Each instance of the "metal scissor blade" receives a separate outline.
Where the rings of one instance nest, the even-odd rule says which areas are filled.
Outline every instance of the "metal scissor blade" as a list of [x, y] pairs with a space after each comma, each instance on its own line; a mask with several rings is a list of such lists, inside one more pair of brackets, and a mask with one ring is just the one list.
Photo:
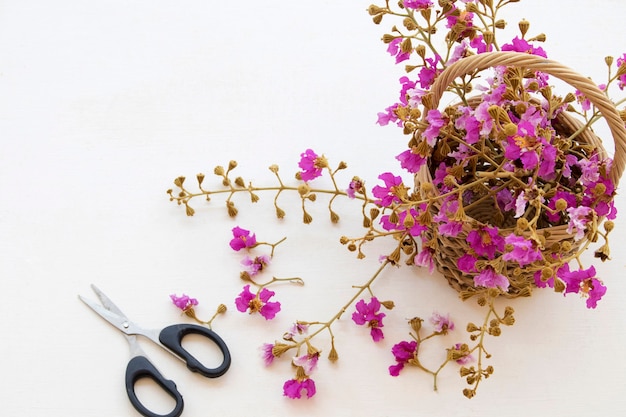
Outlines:
[[79, 299], [89, 307], [112, 325], [122, 332], [127, 334], [127, 330], [129, 326], [128, 321], [125, 316], [121, 316], [98, 304], [79, 295]]
[[127, 320], [127, 318], [123, 312], [98, 288], [93, 284], [91, 284], [91, 289], [95, 292], [105, 309], [110, 311]]

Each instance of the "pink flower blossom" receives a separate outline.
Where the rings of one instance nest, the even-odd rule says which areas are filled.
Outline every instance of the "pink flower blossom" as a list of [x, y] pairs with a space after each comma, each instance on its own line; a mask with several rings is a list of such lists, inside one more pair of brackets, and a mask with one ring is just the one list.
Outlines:
[[503, 44], [501, 50], [504, 51], [510, 51], [523, 53], [527, 53], [547, 58], [546, 52], [540, 47], [536, 47], [531, 44], [527, 41], [518, 37], [515, 37], [510, 44]]
[[443, 334], [447, 334], [447, 332], [454, 329], [454, 323], [450, 319], [448, 314], [444, 316], [436, 312], [434, 312], [430, 319], [431, 324], [434, 326], [435, 332]]
[[170, 297], [174, 305], [183, 311], [188, 310], [199, 304], [196, 298], [191, 298], [184, 294], [179, 297], [174, 294], [171, 294]]
[[408, 60], [410, 57], [410, 53], [404, 52], [401, 50], [400, 45], [403, 40], [401, 37], [399, 37], [392, 40], [388, 45], [387, 51], [390, 55], [395, 56], [395, 60], [396, 64]]
[[250, 314], [258, 312], [267, 320], [273, 319], [280, 310], [280, 302], [270, 302], [269, 299], [276, 293], [263, 287], [260, 292], [255, 295], [250, 290], [250, 285], [248, 284], [243, 289], [243, 290], [235, 300], [236, 307], [238, 311], [243, 312], [249, 311]]
[[238, 226], [232, 229], [233, 237], [230, 242], [230, 247], [236, 251], [240, 251], [241, 249], [254, 247], [257, 243], [255, 234], [250, 235], [250, 231], [240, 228]]
[[592, 266], [587, 269], [580, 269], [576, 271], [570, 271], [568, 263], [557, 270], [557, 276], [563, 280], [566, 285], [565, 294], [570, 293], [579, 293], [586, 297], [586, 304], [588, 308], [596, 308], [598, 301], [603, 297], [607, 290], [607, 289], [600, 280], [596, 278], [596, 269]]
[[375, 343], [385, 338], [381, 329], [384, 326], [382, 321], [386, 314], [379, 312], [381, 304], [376, 297], [372, 297], [369, 303], [364, 303], [366, 302], [362, 299], [355, 304], [356, 311], [352, 315], [352, 320], [358, 325], [366, 325], [371, 329], [370, 334]]
[[[618, 86], [622, 91], [626, 86], [626, 74], [623, 74], [618, 77], [619, 79]], [[617, 59], [617, 64], [618, 68], [623, 66], [626, 65], [626, 54], [623, 55], [623, 56]]]
[[486, 266], [479, 274], [474, 277], [474, 285], [489, 288], [499, 288], [503, 291], [507, 291], [509, 287], [509, 280], [503, 275], [495, 272], [495, 270], [490, 266]]
[[428, 125], [427, 129], [423, 133], [423, 137], [426, 139], [429, 146], [434, 147], [441, 128], [444, 126], [445, 122], [440, 111], [436, 109], [428, 111], [426, 118]]
[[254, 276], [258, 274], [271, 262], [271, 258], [266, 255], [262, 255], [252, 258], [246, 256], [240, 263], [245, 266], [247, 271], [250, 276]]
[[498, 227], [485, 226], [477, 229], [474, 229], [469, 232], [467, 237], [467, 241], [470, 245], [471, 249], [479, 256], [483, 256], [489, 259], [494, 259], [496, 251], [502, 252], [504, 248], [504, 240], [498, 233]]
[[413, 341], [407, 342], [408, 341], [403, 341], [398, 343], [392, 347], [392, 353], [394, 356], [396, 364], [389, 367], [389, 372], [391, 376], [398, 376], [400, 372], [409, 361], [414, 358], [417, 350], [417, 342]]
[[408, 149], [396, 156], [396, 160], [400, 161], [401, 167], [411, 173], [417, 173], [423, 165], [427, 162], [427, 158], [418, 153], [415, 149]]
[[296, 322], [290, 328], [282, 337], [286, 340], [293, 340], [293, 338], [297, 335], [304, 335], [308, 333], [308, 331], [309, 325]]
[[386, 207], [390, 206], [393, 202], [401, 202], [398, 193], [406, 191], [401, 176], [395, 176], [391, 173], [387, 172], [377, 176], [385, 183], [384, 187], [379, 185], [373, 187], [372, 192], [375, 197], [378, 198], [377, 204]]
[[322, 175], [322, 168], [326, 167], [327, 163], [326, 159], [322, 156], [318, 156], [312, 149], [308, 149], [303, 153], [301, 155], [301, 159], [298, 165], [302, 170], [300, 172], [300, 176], [303, 181], [310, 181]]
[[469, 254], [465, 254], [458, 258], [457, 263], [457, 267], [463, 272], [467, 273], [471, 273], [476, 272], [475, 263], [476, 265], [477, 260], [475, 257]]
[[346, 192], [349, 198], [353, 199], [355, 198], [357, 193], [362, 193], [364, 188], [364, 185], [362, 181], [356, 177], [354, 177], [349, 184], [348, 189], [347, 187]]
[[307, 399], [313, 397], [316, 392], [316, 388], [315, 384], [313, 380], [309, 378], [302, 379], [304, 380], [293, 379], [286, 381], [283, 386], [283, 390], [284, 396], [294, 399], [300, 399], [303, 391], [306, 391], [306, 395]]
[[400, 128], [403, 124], [402, 119], [399, 119], [395, 112], [400, 105], [401, 104], [397, 103], [393, 105], [386, 108], [384, 112], [379, 112], [377, 115], [377, 123], [381, 126], [385, 126], [391, 123], [396, 123]]
[[414, 263], [415, 265], [428, 268], [430, 273], [434, 272], [435, 265], [433, 257], [433, 249], [428, 247], [424, 247], [414, 258]]
[[502, 259], [506, 261], [513, 261], [518, 263], [522, 267], [536, 261], [542, 260], [543, 258], [537, 242], [533, 241], [522, 236], [518, 236], [512, 233], [505, 237], [505, 244], [512, 246], [511, 250], [503, 255]]
[[430, 58], [425, 59], [425, 65], [420, 70], [418, 76], [420, 87], [423, 89], [428, 89], [433, 83], [438, 73], [437, 66], [441, 60], [441, 58], [438, 54], [435, 58], [436, 59]]
[[265, 365], [268, 366], [272, 364], [274, 360], [273, 350], [274, 346], [273, 344], [265, 343], [261, 346], [261, 355]]
[[431, 0], [403, 0], [404, 7], [408, 9], [415, 9], [422, 10], [427, 9], [433, 6], [433, 4]]
[[589, 222], [592, 209], [588, 207], [584, 206], [578, 207], [570, 207], [566, 210], [569, 216], [569, 220], [567, 229], [567, 233], [571, 233], [575, 232], [574, 240], [579, 240], [583, 238], [586, 230], [587, 224]]
[[318, 361], [319, 357], [319, 353], [315, 353], [313, 354], [306, 354], [299, 357], [294, 357], [292, 361], [295, 366], [300, 366], [304, 370], [305, 374], [309, 375], [314, 371], [317, 366]]

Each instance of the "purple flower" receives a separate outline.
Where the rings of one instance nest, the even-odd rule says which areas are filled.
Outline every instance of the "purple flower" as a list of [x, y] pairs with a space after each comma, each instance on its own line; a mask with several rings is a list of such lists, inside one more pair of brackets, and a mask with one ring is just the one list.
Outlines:
[[327, 163], [326, 159], [322, 156], [318, 156], [312, 149], [308, 149], [303, 153], [301, 155], [301, 159], [298, 165], [302, 170], [300, 173], [301, 179], [304, 181], [310, 181], [322, 175], [322, 168], [326, 167]]
[[290, 328], [282, 337], [286, 340], [293, 340], [294, 336], [299, 335], [307, 334], [309, 326], [307, 324], [303, 324], [298, 322], [295, 322]]
[[515, 261], [522, 267], [533, 262], [541, 260], [542, 256], [541, 252], [536, 242], [521, 236], [517, 236], [512, 233], [505, 237], [505, 244], [512, 246], [512, 250], [504, 254], [502, 259], [506, 261]]
[[410, 59], [410, 53], [404, 52], [401, 50], [400, 45], [403, 40], [401, 37], [399, 37], [392, 40], [389, 44], [387, 50], [388, 53], [396, 58], [395, 60], [396, 64], [404, 61]]
[[428, 89], [433, 83], [438, 73], [437, 66], [441, 59], [441, 58], [438, 54], [435, 58], [436, 59], [430, 58], [425, 59], [425, 64], [420, 70], [418, 75], [420, 87], [423, 89]]
[[438, 134], [439, 136], [440, 129], [444, 126], [445, 122], [440, 111], [436, 109], [432, 109], [434, 110], [429, 110], [426, 117], [426, 121], [428, 122], [428, 128], [424, 131], [423, 136], [431, 147], [434, 147]]
[[[626, 74], [623, 74], [618, 77], [619, 79], [618, 86], [622, 91], [626, 86]], [[618, 68], [623, 66], [626, 65], [626, 54], [623, 55], [623, 56], [617, 59], [617, 64]]]
[[254, 247], [257, 243], [255, 234], [250, 235], [250, 231], [240, 228], [238, 226], [232, 229], [233, 237], [230, 242], [230, 247], [236, 251], [240, 251], [241, 249]]
[[393, 105], [386, 108], [384, 112], [379, 112], [377, 115], [377, 123], [381, 126], [385, 126], [391, 123], [396, 123], [400, 128], [403, 123], [401, 119], [399, 119], [395, 112], [400, 105], [401, 104], [397, 103]]
[[443, 316], [436, 312], [434, 312], [430, 319], [431, 325], [432, 323], [435, 329], [435, 332], [445, 334], [450, 330], [450, 331], [454, 329], [454, 323], [450, 320], [449, 315]]
[[411, 173], [417, 173], [423, 165], [427, 162], [427, 158], [418, 153], [415, 148], [411, 149], [408, 149], [395, 157], [399, 162], [400, 160], [401, 167]]
[[387, 172], [378, 176], [379, 179], [383, 180], [385, 185], [383, 186], [378, 185], [373, 187], [372, 192], [375, 197], [378, 198], [377, 204], [387, 207], [396, 202], [402, 202], [397, 194], [406, 192], [406, 188], [404, 185], [400, 176], [395, 176], [391, 173]]
[[486, 266], [479, 274], [474, 277], [474, 284], [478, 286], [490, 288], [499, 288], [503, 291], [507, 291], [509, 286], [509, 282], [507, 278], [503, 275], [495, 272], [495, 270], [490, 266]]
[[382, 321], [386, 314], [379, 312], [381, 304], [376, 297], [372, 297], [369, 303], [364, 303], [366, 302], [362, 299], [355, 304], [356, 311], [352, 315], [352, 320], [358, 325], [366, 325], [371, 328], [370, 333], [372, 338], [376, 343], [384, 338], [381, 328], [384, 326]]
[[179, 297], [174, 294], [171, 294], [170, 297], [174, 305], [183, 311], [186, 311], [192, 308], [196, 305], [198, 305], [198, 301], [194, 298], [190, 298], [190, 297], [184, 294]]
[[465, 254], [458, 258], [457, 263], [457, 267], [463, 272], [468, 273], [472, 273], [477, 271], [475, 265], [477, 261], [475, 257], [469, 254]]
[[427, 9], [433, 6], [433, 4], [431, 0], [403, 0], [404, 7], [408, 9], [417, 9], [422, 10]]
[[348, 189], [347, 187], [346, 192], [349, 198], [354, 199], [356, 195], [356, 193], [362, 193], [363, 191], [364, 185], [362, 181], [358, 178], [354, 177], [349, 184]]
[[300, 366], [304, 370], [305, 374], [309, 375], [317, 366], [318, 361], [319, 357], [319, 353], [315, 353], [313, 354], [308, 354], [293, 358], [292, 362], [296, 366]]
[[504, 240], [498, 233], [498, 228], [496, 227], [485, 226], [478, 229], [472, 230], [468, 233], [467, 240], [474, 252], [479, 256], [483, 256], [489, 259], [494, 259], [496, 251], [501, 252], [504, 248]]
[[569, 220], [567, 229], [567, 233], [571, 233], [576, 232], [574, 238], [576, 240], [581, 240], [584, 236], [588, 221], [589, 222], [592, 209], [588, 207], [584, 206], [578, 207], [571, 207], [567, 208], [567, 212], [569, 216]]
[[391, 376], [398, 376], [400, 372], [404, 367], [404, 365], [414, 358], [417, 350], [417, 341], [412, 341], [408, 342], [406, 341], [402, 341], [393, 346], [391, 351], [395, 358], [396, 364], [389, 367], [389, 372]]
[[254, 258], [251, 258], [247, 256], [240, 263], [245, 266], [248, 273], [251, 276], [257, 275], [259, 273], [270, 263], [271, 259], [268, 255], [261, 255]]
[[293, 399], [297, 399], [301, 398], [302, 391], [306, 391], [307, 399], [315, 395], [316, 391], [316, 387], [314, 382], [311, 378], [307, 378], [302, 380], [294, 379], [289, 380], [285, 382], [283, 386], [283, 395]]
[[414, 264], [423, 267], [428, 267], [430, 274], [434, 271], [435, 264], [433, 257], [434, 250], [428, 247], [424, 247], [414, 258]]
[[525, 40], [518, 37], [515, 37], [510, 44], [503, 44], [501, 50], [504, 51], [510, 51], [523, 53], [527, 53], [540, 56], [547, 58], [546, 52], [540, 47], [535, 47]]
[[274, 344], [264, 343], [261, 347], [261, 355], [263, 359], [265, 365], [268, 366], [272, 364], [275, 357], [273, 353]]
[[243, 290], [235, 300], [236, 307], [238, 311], [243, 312], [249, 311], [250, 314], [258, 312], [267, 320], [273, 319], [280, 310], [280, 302], [270, 302], [269, 299], [276, 293], [265, 288], [262, 288], [260, 292], [255, 295], [250, 290], [250, 285], [246, 285]]
[[587, 269], [580, 269], [576, 271], [570, 271], [568, 264], [564, 264], [557, 272], [557, 276], [563, 280], [566, 285], [565, 294], [570, 293], [582, 293], [587, 299], [586, 304], [588, 308], [596, 308], [598, 302], [606, 292], [606, 288], [600, 280], [596, 278], [596, 269], [592, 266]]

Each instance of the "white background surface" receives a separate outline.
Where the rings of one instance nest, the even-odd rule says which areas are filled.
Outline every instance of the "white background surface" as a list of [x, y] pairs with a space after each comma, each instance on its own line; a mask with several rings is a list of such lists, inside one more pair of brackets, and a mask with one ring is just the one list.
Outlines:
[[[610, 289], [595, 311], [587, 311], [582, 300], [538, 290], [531, 299], [512, 301], [518, 323], [490, 343], [495, 371], [470, 402], [460, 394], [465, 385], [453, 366], [441, 374], [439, 392], [432, 392], [430, 377], [408, 368], [396, 379], [386, 373], [393, 360], [390, 347], [407, 336], [406, 318], [449, 312], [459, 328], [442, 346], [464, 339], [463, 324], [483, 316], [473, 302], [462, 304], [440, 276], [407, 268], [386, 272], [374, 288], [380, 299], [394, 299], [398, 308], [386, 313], [384, 342], [373, 344], [365, 328], [354, 326], [347, 314], [335, 329], [340, 360], [334, 366], [324, 359], [313, 376], [319, 389], [314, 399], [295, 401], [282, 397], [282, 383], [294, 375], [286, 358], [265, 369], [257, 347], [280, 337], [293, 320], [328, 320], [376, 268], [378, 256], [392, 244], [372, 245], [361, 262], [337, 243], [340, 234], [357, 235], [361, 230], [356, 205], [347, 202], [336, 206], [342, 223], [331, 227], [323, 200], [311, 208], [314, 224], [302, 225], [296, 197], [284, 197], [285, 222], [274, 220], [271, 194], [252, 208], [245, 198], [236, 199], [241, 215], [235, 222], [227, 217], [219, 196], [211, 204], [195, 201], [196, 217], [190, 218], [164, 194], [176, 176], [206, 172], [207, 183], [218, 184], [212, 168], [236, 158], [239, 174], [261, 186], [274, 184], [267, 166], [277, 162], [286, 181], [292, 178], [300, 152], [310, 146], [336, 164], [342, 159], [350, 163], [344, 181], [357, 174], [373, 185], [379, 172], [397, 168], [393, 158], [407, 141], [398, 129], [375, 126], [376, 113], [396, 100], [399, 72], [379, 39], [391, 23], [375, 26], [365, 11], [368, 1], [70, 1], [0, 1], [0, 274], [1, 284], [0, 401], [4, 416], [136, 416], [126, 397], [122, 382], [128, 353], [125, 339], [78, 301], [78, 293], [91, 297], [89, 283], [96, 283], [134, 320], [151, 327], [186, 321], [169, 302], [169, 293], [187, 293], [199, 299], [198, 315], [209, 318], [218, 303], [226, 303], [230, 310], [213, 324], [232, 349], [233, 365], [224, 377], [212, 381], [191, 373], [164, 353], [145, 344], [160, 371], [176, 382], [186, 401], [185, 415], [258, 416], [312, 415], [419, 416], [626, 415], [625, 254], [623, 219], [619, 219], [612, 244], [613, 261], [596, 267]], [[511, 38], [516, 32], [516, 21], [526, 16], [534, 33], [547, 32], [549, 56], [601, 81], [604, 74], [603, 56], [626, 52], [623, 29], [626, 2], [618, 0], [551, 2], [526, 0], [512, 7]], [[278, 276], [302, 276], [306, 287], [275, 286], [283, 311], [271, 322], [235, 311], [233, 300], [243, 286], [238, 277], [240, 256], [229, 249], [230, 229], [236, 225], [254, 230], [262, 241], [288, 240], [278, 248], [271, 272]], [[616, 202], [623, 215], [626, 202], [620, 193]], [[328, 353], [325, 339], [318, 344]]]

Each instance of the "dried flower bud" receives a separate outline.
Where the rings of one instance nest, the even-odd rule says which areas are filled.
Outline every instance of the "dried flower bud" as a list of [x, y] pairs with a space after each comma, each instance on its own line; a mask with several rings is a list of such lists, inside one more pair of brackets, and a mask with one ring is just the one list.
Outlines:
[[519, 28], [519, 29], [522, 34], [522, 38], [525, 36], [528, 31], [528, 28], [530, 28], [530, 23], [528, 20], [524, 19], [523, 19], [517, 24]]
[[309, 200], [313, 202], [316, 201], [316, 194], [312, 193], [305, 197]]
[[403, 25], [406, 26], [404, 27], [410, 31], [411, 31], [415, 30], [419, 28], [419, 26], [415, 21], [414, 19], [410, 17], [406, 17], [403, 21]]
[[338, 223], [340, 218], [338, 214], [332, 210], [330, 210], [330, 219], [332, 223]]
[[515, 319], [514, 316], [510, 315], [512, 316], [506, 316], [502, 318], [502, 323], [508, 326], [510, 326], [514, 324], [515, 323]]
[[193, 216], [195, 214], [195, 210], [190, 206], [186, 203], [185, 202], [186, 215], [189, 216]]
[[352, 243], [350, 243], [347, 247], [349, 251], [353, 252], [356, 251], [357, 247], [356, 244]]
[[235, 182], [236, 185], [243, 188], [245, 187], [245, 185], [244, 181], [242, 177], [237, 177], [234, 182]]
[[232, 161], [229, 161], [228, 169], [229, 171], [237, 167], [238, 164], [237, 163], [235, 160], [230, 160]]
[[368, 13], [372, 16], [382, 13], [384, 10], [378, 6], [377, 6], [373, 4], [368, 7]]
[[555, 209], [558, 211], [563, 211], [567, 209], [568, 205], [566, 200], [562, 198], [559, 198], [555, 203]]
[[480, 328], [475, 324], [471, 322], [467, 324], [466, 331], [472, 333], [470, 332], [474, 332], [480, 330]]
[[418, 55], [422, 58], [424, 58], [426, 54], [426, 49], [424, 45], [423, 44], [419, 44], [421, 45], [416, 46], [415, 50]]
[[488, 333], [493, 336], [496, 337], [501, 335], [501, 328], [499, 327], [491, 327], [488, 329]]
[[277, 218], [281, 219], [285, 217], [285, 211], [279, 207], [277, 205], [275, 208]]
[[607, 260], [610, 260], [610, 249], [608, 244], [603, 244], [599, 249], [594, 252], [594, 256], [597, 258], [601, 259], [602, 263], [603, 262]]
[[307, 195], [310, 191], [310, 187], [306, 183], [298, 186], [298, 193], [302, 196], [303, 196]]
[[509, 136], [513, 136], [517, 134], [518, 130], [518, 128], [516, 124], [512, 123], [506, 123], [508, 124], [504, 125], [503, 131], [505, 135]]
[[461, 377], [465, 377], [469, 375], [474, 373], [474, 371], [464, 366], [463, 365], [460, 369], [460, 375]]
[[197, 180], [199, 185], [201, 185], [205, 177], [206, 176], [202, 173], [198, 173], [196, 176]]
[[547, 36], [543, 33], [541, 33], [537, 35], [530, 39], [528, 40], [530, 41], [545, 42], [547, 38]]
[[312, 216], [307, 212], [305, 210], [303, 213], [303, 223], [306, 224], [310, 224], [313, 220]]
[[226, 202], [228, 213], [228, 215], [231, 217], [235, 217], [238, 213], [238, 211], [235, 206], [233, 202], [229, 201]]
[[494, 38], [494, 33], [490, 31], [484, 31], [483, 34], [483, 39], [486, 44], [489, 45], [493, 44]]
[[[463, 390], [463, 394], [465, 397], [469, 399], [473, 398], [476, 394], [476, 390], [466, 388], [464, 389]], [[508, 0], [510, 1], [512, 0]]]
[[382, 38], [382, 41], [386, 44], [390, 43], [397, 38], [396, 37], [396, 36], [389, 34], [384, 34]]
[[279, 166], [275, 164], [273, 164], [269, 166], [269, 170], [274, 173], [278, 173], [279, 169]]
[[422, 319], [418, 317], [415, 317], [408, 321], [412, 329], [417, 333], [419, 332], [422, 326], [423, 319]]
[[607, 233], [610, 233], [614, 228], [614, 222], [610, 220], [608, 220], [604, 222], [604, 228]]
[[382, 20], [384, 13], [383, 13], [373, 16], [372, 21], [376, 24], [380, 24]]
[[561, 241], [561, 248], [563, 252], [567, 253], [572, 250], [572, 246], [571, 242], [567, 241], [563, 241], [562, 243]]
[[502, 20], [504, 19], [500, 19], [495, 22], [495, 27], [498, 29], [504, 29], [506, 26], [506, 21]]
[[412, 47], [412, 43], [411, 38], [406, 38], [401, 42], [400, 47], [401, 51], [405, 53], [409, 53], [412, 52], [413, 48]]
[[387, 301], [382, 301], [379, 303], [387, 309], [387, 310], [391, 310], [395, 307], [395, 303], [391, 300], [385, 300]]
[[565, 289], [565, 284], [562, 280], [554, 278], [554, 291], [560, 293], [562, 293]]
[[226, 313], [227, 310], [227, 306], [224, 304], [219, 304], [216, 311], [218, 315], [219, 314], [222, 314]]
[[214, 174], [219, 176], [223, 176], [225, 172], [224, 167], [219, 165], [214, 168]]
[[328, 355], [328, 359], [333, 363], [337, 361], [339, 358], [337, 350], [336, 350], [334, 345], [332, 345], [331, 349]]
[[182, 186], [185, 180], [185, 177], [183, 176], [178, 176], [174, 181], [174, 183], [177, 187], [182, 188]]

